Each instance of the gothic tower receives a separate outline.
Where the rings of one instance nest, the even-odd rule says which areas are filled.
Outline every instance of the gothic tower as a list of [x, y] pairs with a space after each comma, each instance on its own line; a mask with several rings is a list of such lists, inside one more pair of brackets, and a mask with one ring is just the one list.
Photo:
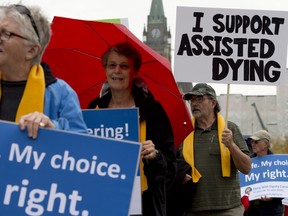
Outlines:
[[[165, 17], [163, 5], [162, 0], [152, 0], [150, 11], [150, 13], [148, 16], [147, 30], [145, 26], [144, 28], [143, 35], [143, 42], [149, 46], [151, 48], [166, 58], [167, 58], [170, 63], [171, 63], [171, 35], [170, 28], [168, 31], [167, 26], [167, 18]], [[186, 82], [178, 82], [177, 84], [180, 91], [184, 93], [189, 92], [192, 88], [192, 83]]]
[[150, 9], [150, 13], [148, 16], [147, 31], [145, 26], [144, 28], [143, 35], [143, 42], [153, 49], [154, 50], [166, 58], [171, 62], [171, 37], [170, 28], [168, 31], [167, 26], [167, 20], [165, 16], [163, 7], [162, 0], [152, 0], [151, 8]]

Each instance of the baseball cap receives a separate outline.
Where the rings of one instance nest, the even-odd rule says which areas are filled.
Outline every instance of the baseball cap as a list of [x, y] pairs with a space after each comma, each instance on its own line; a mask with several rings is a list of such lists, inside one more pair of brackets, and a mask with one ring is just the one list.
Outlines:
[[257, 140], [264, 139], [269, 140], [267, 141], [271, 142], [271, 135], [265, 130], [260, 130], [256, 132], [250, 137], [250, 138], [257, 141]]
[[205, 83], [199, 83], [195, 85], [190, 92], [189, 92], [184, 95], [184, 99], [187, 100], [191, 99], [192, 94], [193, 95], [200, 96], [209, 95], [213, 97], [215, 100], [216, 98], [216, 94], [214, 89], [209, 85]]

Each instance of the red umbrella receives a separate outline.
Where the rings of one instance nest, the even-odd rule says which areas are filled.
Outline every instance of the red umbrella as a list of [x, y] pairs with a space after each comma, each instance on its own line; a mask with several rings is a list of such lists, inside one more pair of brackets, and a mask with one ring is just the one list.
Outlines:
[[161, 103], [167, 113], [172, 125], [174, 133], [174, 139], [176, 147], [180, 144], [189, 133], [193, 130], [188, 109], [184, 102], [176, 84], [169, 61], [142, 42], [123, 25], [110, 23], [80, 20], [58, 17], [54, 17], [52, 24], [52, 35], [51, 40], [43, 56], [43, 61], [48, 63], [56, 76], [67, 81], [78, 94], [81, 106], [83, 109], [87, 108], [89, 102], [99, 95], [101, 87], [106, 78], [104, 69], [101, 63], [101, 56], [109, 47], [119, 42], [129, 42], [139, 50], [142, 56], [142, 65], [139, 72], [139, 76], [145, 81], [149, 89], [157, 100]]

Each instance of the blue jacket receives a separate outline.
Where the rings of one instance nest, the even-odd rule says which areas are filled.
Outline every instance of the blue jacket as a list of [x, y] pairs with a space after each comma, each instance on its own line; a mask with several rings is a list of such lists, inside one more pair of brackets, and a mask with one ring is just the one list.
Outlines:
[[42, 62], [42, 66], [44, 70], [45, 74], [46, 88], [45, 95], [44, 114], [48, 116], [52, 120], [55, 125], [56, 129], [79, 132], [83, 133], [87, 133], [87, 127], [83, 119], [82, 112], [79, 102], [78, 97], [74, 90], [63, 80], [54, 77], [49, 68], [47, 64], [43, 63]]

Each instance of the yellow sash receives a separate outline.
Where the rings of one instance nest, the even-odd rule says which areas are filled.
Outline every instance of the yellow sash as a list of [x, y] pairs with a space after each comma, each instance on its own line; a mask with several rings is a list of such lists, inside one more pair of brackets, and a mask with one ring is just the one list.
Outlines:
[[[24, 92], [17, 110], [15, 122], [18, 122], [20, 117], [23, 115], [33, 112], [37, 111], [39, 112], [43, 112], [44, 108], [45, 85], [45, 81], [43, 67], [39, 64], [33, 66], [30, 71], [25, 88]], [[1, 93], [2, 95], [1, 88], [1, 81], [0, 84], [0, 100], [1, 98]]]
[[[222, 143], [222, 133], [225, 127], [225, 121], [223, 117], [218, 112], [217, 117], [218, 137], [220, 149], [221, 158], [222, 176], [225, 177], [230, 177], [231, 175], [230, 153], [230, 151]], [[201, 177], [202, 177], [200, 173], [196, 168], [194, 162], [194, 131], [192, 131], [186, 138], [184, 141], [183, 146], [183, 155], [186, 162], [191, 166], [192, 170], [191, 175], [193, 183], [197, 183]], [[195, 120], [193, 117], [192, 120], [193, 125], [195, 125]]]
[[[140, 160], [140, 170], [141, 186], [141, 190], [142, 192], [148, 189], [148, 184], [147, 179], [144, 173], [144, 164], [142, 160], [143, 158], [141, 155]], [[144, 120], [140, 122], [140, 136], [139, 140], [140, 142], [144, 142], [146, 139], [146, 120]], [[99, 109], [98, 104], [95, 109]]]
[[[141, 182], [141, 186], [142, 192], [148, 189], [148, 186], [147, 179], [144, 173], [144, 164], [142, 160], [142, 156], [141, 155], [140, 162], [140, 172]], [[142, 120], [144, 121], [141, 121], [140, 126], [140, 142], [142, 142], [146, 140], [146, 120]]]

